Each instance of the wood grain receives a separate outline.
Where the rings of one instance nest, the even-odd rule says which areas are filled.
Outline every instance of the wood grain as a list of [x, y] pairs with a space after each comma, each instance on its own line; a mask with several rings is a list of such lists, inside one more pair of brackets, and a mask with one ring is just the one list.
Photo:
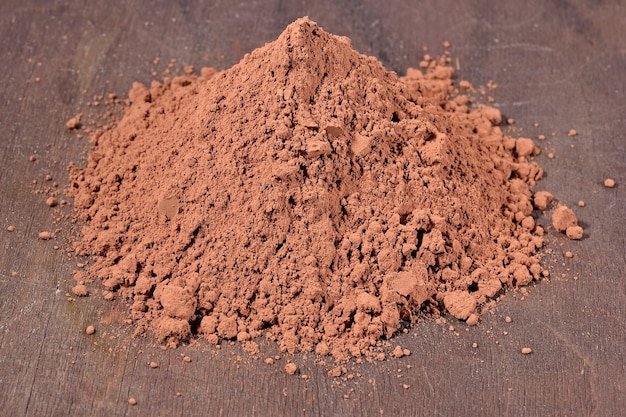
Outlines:
[[[550, 2], [532, 1], [346, 1], [288, 2], [284, 1], [216, 2], [115, 1], [105, 2], [5, 0], [0, 6], [0, 213], [0, 414], [15, 416], [133, 416], [415, 415], [552, 416], [626, 416], [626, 263], [624, 186], [626, 182], [626, 12], [620, 0], [592, 3], [581, 0]], [[581, 242], [569, 242], [551, 233], [547, 237], [554, 254], [544, 257], [552, 277], [530, 288], [528, 296], [511, 292], [473, 329], [450, 318], [443, 326], [426, 320], [390, 342], [412, 350], [412, 355], [399, 360], [349, 365], [353, 379], [326, 377], [329, 366], [316, 365], [313, 355], [283, 356], [272, 343], [263, 342], [263, 355], [256, 361], [229, 344], [218, 350], [203, 344], [163, 351], [148, 338], [132, 339], [132, 330], [124, 322], [124, 300], [107, 303], [99, 295], [67, 302], [74, 262], [52, 247], [63, 242], [37, 240], [37, 232], [68, 226], [55, 223], [43, 196], [31, 191], [45, 185], [45, 174], [67, 186], [65, 168], [70, 161], [84, 161], [87, 145], [65, 130], [64, 121], [82, 111], [93, 96], [112, 92], [123, 98], [133, 81], [150, 82], [152, 71], [161, 72], [172, 57], [181, 65], [229, 67], [250, 51], [275, 38], [290, 21], [306, 14], [330, 32], [351, 37], [356, 50], [379, 57], [388, 68], [399, 72], [419, 62], [425, 45], [434, 56], [442, 51], [441, 42], [450, 40], [459, 78], [484, 86], [491, 78], [499, 87], [491, 93], [503, 112], [525, 136], [548, 135], [538, 160], [547, 173], [538, 188], [551, 190], [559, 201], [575, 208], [586, 234]], [[283, 369], [287, 359], [298, 364], [300, 376], [289, 377]], [[609, 190], [601, 185], [606, 176], [615, 178], [618, 187]], [[281, 355], [274, 365], [266, 365], [262, 358]], [[92, 337], [83, 332], [89, 323], [98, 329]], [[530, 356], [519, 353], [526, 345], [534, 350]], [[566, 137], [570, 128], [578, 130], [578, 137]], [[567, 249], [575, 254], [571, 260], [562, 255]], [[575, 207], [578, 199], [587, 202], [584, 208]], [[139, 402], [129, 406], [130, 396]]]

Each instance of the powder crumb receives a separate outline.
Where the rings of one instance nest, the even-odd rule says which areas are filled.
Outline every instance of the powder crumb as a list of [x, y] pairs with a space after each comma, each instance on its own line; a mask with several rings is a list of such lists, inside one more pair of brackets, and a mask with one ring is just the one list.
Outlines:
[[564, 205], [559, 205], [555, 210], [552, 215], [552, 223], [556, 230], [560, 232], [565, 232], [570, 227], [577, 226], [577, 218], [574, 212], [570, 209]]
[[459, 87], [464, 90], [471, 90], [472, 88], [472, 86], [470, 82], [466, 80], [461, 80], [459, 83]]
[[182, 361], [186, 363], [188, 363], [192, 362], [192, 359], [190, 357], [185, 355], [185, 356], [182, 357]]
[[543, 141], [546, 139], [546, 136], [542, 134], [541, 134], [537, 136], [538, 140]]
[[545, 210], [552, 201], [553, 200], [553, 196], [550, 192], [544, 191], [539, 191], [534, 194], [533, 201], [536, 208], [540, 210]]
[[472, 349], [473, 347], [474, 349], [478, 347], [478, 344], [474, 342], [472, 345]]
[[[403, 352], [404, 356], [410, 356], [412, 352], [409, 349], [405, 348], [404, 350], [403, 348]], [[407, 365], [408, 368], [412, 367], [410, 366], [412, 365]]]
[[31, 162], [35, 162], [37, 159], [35, 155], [30, 155], [29, 157], [29, 161]]
[[330, 377], [336, 378], [342, 375], [342, 367], [338, 366], [337, 366], [328, 371], [327, 374]]
[[461, 320], [466, 320], [475, 312], [477, 305], [477, 300], [470, 292], [460, 290], [445, 294], [443, 301], [446, 308], [453, 316]]
[[403, 389], [407, 390], [408, 389], [409, 389], [411, 385], [405, 383], [403, 384], [402, 385]]
[[549, 159], [553, 159], [555, 158], [555, 154], [551, 152], [547, 154], [547, 155]]
[[317, 354], [321, 356], [324, 356], [329, 354], [330, 353], [330, 349], [327, 343], [323, 341], [316, 345], [315, 352]]
[[532, 139], [526, 138], [518, 138], [515, 142], [515, 150], [518, 156], [523, 157], [527, 157], [533, 155], [539, 154], [539, 149], [534, 143]]
[[155, 369], [153, 368], [158, 368], [159, 366], [160, 365], [156, 362], [154, 361], [150, 361], [152, 362], [149, 362], [149, 367]]
[[38, 238], [41, 240], [48, 240], [52, 238], [51, 232], [43, 231], [38, 234]]
[[260, 346], [256, 342], [249, 340], [244, 342], [243, 343], [243, 347], [242, 347], [244, 351], [251, 355], [255, 355], [259, 353], [260, 351]]
[[521, 353], [527, 355], [532, 353], [534, 351], [530, 348], [528, 347], [524, 347], [521, 349]]
[[290, 375], [295, 375], [298, 370], [297, 364], [289, 362], [291, 363], [287, 363], [284, 368], [286, 373]]
[[582, 239], [583, 235], [583, 231], [582, 227], [578, 226], [571, 226], [566, 229], [566, 235], [569, 239], [578, 240]]
[[608, 178], [604, 180], [604, 186], [608, 188], [614, 188], [616, 184], [615, 180], [611, 178]]
[[85, 297], [89, 295], [89, 294], [88, 290], [86, 286], [82, 284], [75, 285], [77, 286], [72, 287], [72, 292], [77, 296], [81, 297]]
[[57, 201], [54, 197], [48, 197], [50, 198], [46, 199], [46, 203], [49, 207], [53, 207], [57, 206], [58, 202]]
[[507, 323], [511, 323], [512, 321], [512, 320], [510, 316], [506, 316], [505, 318], [505, 322]]
[[398, 344], [392, 352], [392, 356], [398, 358], [400, 358], [404, 356], [404, 352], [402, 348]]
[[572, 137], [573, 137], [577, 135], [577, 131], [574, 129], [570, 129], [568, 133], [567, 132], [567, 136]]
[[11, 225], [7, 226], [6, 230], [9, 232], [13, 232], [15, 231], [15, 227]]
[[237, 341], [242, 342], [248, 341], [250, 339], [250, 335], [246, 332], [239, 332], [236, 337]]
[[574, 256], [572, 252], [570, 251], [566, 251], [565, 253], [565, 257], [568, 258], [573, 258]]
[[94, 326], [92, 325], [88, 325], [90, 326], [87, 326], [85, 331], [87, 335], [93, 335], [95, 332], [96, 331]]
[[128, 399], [128, 403], [132, 406], [134, 406], [138, 404], [137, 400], [134, 398], [132, 397]]
[[81, 125], [81, 122], [80, 122], [82, 115], [78, 115], [69, 119], [66, 123], [66, 127], [71, 130], [79, 129]]
[[473, 313], [472, 312], [466, 321], [467, 324], [471, 326], [473, 326], [478, 325], [480, 319], [478, 318], [480, 317], [477, 313]]
[[577, 204], [580, 207], [585, 207], [586, 204], [585, 203], [583, 200], [579, 200]]
[[264, 360], [264, 362], [265, 364], [272, 365], [275, 363], [273, 358], [269, 357]]

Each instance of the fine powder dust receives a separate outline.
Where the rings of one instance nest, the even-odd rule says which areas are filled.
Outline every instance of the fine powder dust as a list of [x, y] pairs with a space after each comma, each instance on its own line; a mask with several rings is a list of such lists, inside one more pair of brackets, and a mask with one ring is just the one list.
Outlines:
[[245, 56], [241, 62], [220, 74], [208, 69], [153, 82], [150, 88], [135, 82], [123, 116], [113, 125], [93, 133], [87, 167], [71, 167], [71, 191], [77, 216], [82, 225], [82, 239], [74, 244], [78, 254], [94, 256], [94, 264], [83, 275], [101, 279], [105, 288], [131, 300], [130, 312], [139, 333], [149, 331], [170, 346], [201, 336], [212, 343], [237, 339], [251, 352], [258, 348], [253, 339], [261, 335], [276, 341], [285, 352], [313, 351], [343, 359], [372, 352], [377, 343], [421, 316], [448, 312], [462, 321], [476, 322], [482, 306], [509, 287], [526, 285], [542, 276], [537, 251], [543, 244], [542, 229], [534, 224], [531, 186], [543, 175], [540, 167], [528, 159], [539, 151], [530, 139], [508, 137], [500, 130], [501, 112], [488, 106], [469, 107], [470, 99], [453, 89], [453, 70], [441, 60], [431, 60], [424, 71], [410, 69], [404, 78], [384, 69], [379, 61], [353, 51], [349, 39], [328, 34], [306, 17], [291, 23], [277, 40]]

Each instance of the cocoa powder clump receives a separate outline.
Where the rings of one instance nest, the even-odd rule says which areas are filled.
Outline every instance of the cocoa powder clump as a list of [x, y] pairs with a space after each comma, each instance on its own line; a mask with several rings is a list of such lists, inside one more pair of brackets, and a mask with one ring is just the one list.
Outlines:
[[552, 215], [552, 223], [557, 231], [565, 233], [567, 237], [574, 240], [578, 240], [582, 239], [584, 233], [582, 227], [579, 226], [577, 218], [573, 210], [563, 205], [559, 205], [554, 211]]
[[[277, 40], [245, 56], [240, 63], [225, 71], [202, 70], [200, 77], [190, 72], [146, 86], [134, 82], [123, 116], [113, 126], [93, 132], [87, 166], [70, 169], [76, 217], [82, 221], [82, 239], [74, 243], [78, 253], [96, 258], [88, 273], [102, 280], [107, 291], [116, 291], [132, 300], [130, 312], [139, 333], [148, 330], [172, 346], [200, 335], [215, 344], [221, 339], [238, 339], [245, 343], [262, 334], [278, 343], [285, 352], [312, 351], [341, 359], [370, 353], [378, 340], [393, 336], [405, 322], [447, 311], [459, 319], [476, 321], [482, 305], [508, 287], [525, 285], [540, 277], [538, 250], [544, 243], [534, 224], [532, 187], [542, 176], [542, 168], [528, 159], [539, 151], [530, 139], [511, 139], [497, 126], [503, 120], [497, 108], [473, 105], [467, 96], [454, 94], [453, 69], [434, 59], [400, 77], [384, 68], [378, 60], [353, 51], [349, 39], [329, 34], [305, 17], [290, 24]], [[533, 202], [542, 208], [549, 202], [545, 195]]]

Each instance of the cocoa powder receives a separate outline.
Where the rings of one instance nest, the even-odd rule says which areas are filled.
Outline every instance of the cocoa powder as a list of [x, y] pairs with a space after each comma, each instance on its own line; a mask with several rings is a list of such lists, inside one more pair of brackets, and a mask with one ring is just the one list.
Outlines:
[[131, 300], [130, 312], [139, 332], [150, 331], [161, 341], [173, 346], [198, 336], [217, 344], [222, 339], [239, 339], [250, 352], [258, 349], [253, 339], [264, 334], [289, 352], [312, 351], [342, 359], [370, 353], [380, 339], [392, 337], [403, 325], [423, 316], [448, 312], [459, 319], [476, 322], [482, 306], [507, 288], [529, 284], [542, 274], [537, 251], [544, 244], [533, 219], [532, 188], [543, 172], [530, 158], [539, 152], [531, 139], [508, 137], [498, 126], [503, 120], [497, 108], [475, 105], [454, 87], [452, 67], [446, 66], [446, 58], [425, 60], [420, 70], [408, 69], [404, 78], [386, 70], [378, 60], [353, 51], [349, 39], [329, 34], [305, 17], [290, 24], [277, 40], [245, 56], [240, 63], [220, 73], [204, 68], [199, 76], [192, 71], [146, 86], [134, 82], [123, 116], [112, 126], [93, 132], [87, 166], [70, 169], [75, 212], [82, 225], [82, 238], [74, 244], [77, 253], [95, 258], [87, 274], [101, 279], [107, 292], [115, 291]]

